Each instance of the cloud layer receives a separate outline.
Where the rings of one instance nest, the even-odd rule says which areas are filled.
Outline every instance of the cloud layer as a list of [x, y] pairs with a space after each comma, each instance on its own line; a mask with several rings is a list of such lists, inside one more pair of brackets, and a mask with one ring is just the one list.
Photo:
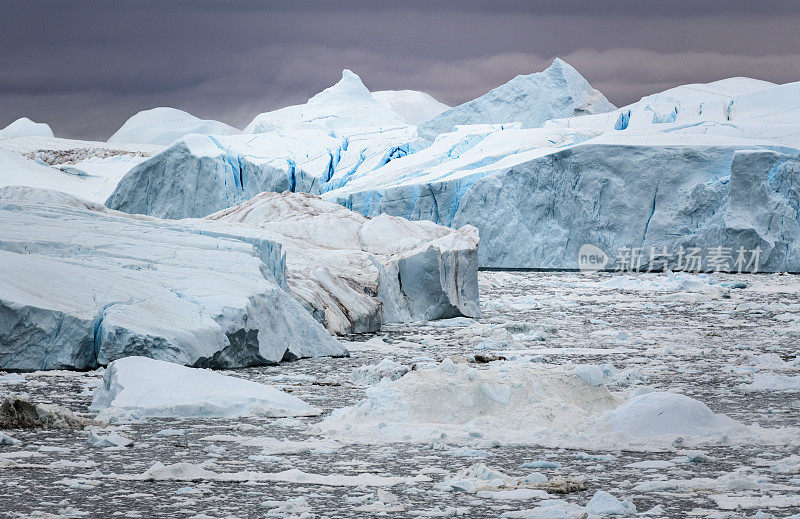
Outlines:
[[797, 46], [796, 27], [800, 26], [800, 10], [795, 3], [776, 1], [765, 6], [736, 0], [726, 2], [576, 1], [507, 2], [500, 6], [483, 2], [442, 2], [396, 9], [390, 4], [352, 2], [336, 3], [305, 1], [284, 6], [244, 1], [230, 5], [219, 2], [117, 2], [11, 1], [4, 4], [6, 15], [0, 21], [0, 127], [23, 115], [50, 123], [58, 136], [107, 139], [132, 113], [155, 106], [172, 106], [242, 127], [260, 112], [304, 100], [337, 80], [345, 67], [356, 71], [371, 90], [412, 88], [426, 91], [450, 105], [476, 97], [516, 75], [542, 70], [558, 55], [573, 65], [614, 103], [622, 106], [650, 93], [681, 84], [744, 75], [781, 83], [800, 80], [800, 50]]

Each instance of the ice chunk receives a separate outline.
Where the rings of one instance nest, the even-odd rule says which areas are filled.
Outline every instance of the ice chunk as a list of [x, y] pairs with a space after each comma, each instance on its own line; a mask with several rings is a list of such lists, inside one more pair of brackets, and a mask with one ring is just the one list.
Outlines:
[[100, 416], [126, 410], [140, 410], [145, 417], [232, 417], [248, 415], [256, 405], [260, 414], [282, 417], [291, 416], [313, 416], [322, 412], [297, 398], [272, 387], [206, 370], [187, 367], [143, 357], [127, 357], [112, 362], [105, 371], [102, 384], [94, 392], [92, 410], [100, 412]]
[[0, 432], [0, 445], [17, 445], [21, 443], [22, 442], [10, 436]]
[[403, 322], [464, 316], [479, 317], [477, 274], [477, 255], [478, 237], [472, 226], [454, 230], [427, 222], [410, 222], [402, 218], [383, 215], [370, 219], [315, 196], [301, 193], [261, 193], [244, 204], [210, 215], [205, 220], [226, 225], [223, 229], [279, 242], [286, 254], [287, 282], [289, 287], [331, 332], [339, 334], [377, 331], [383, 323]]
[[95, 447], [128, 447], [132, 446], [134, 441], [121, 435], [117, 431], [112, 431], [107, 434], [99, 434], [96, 429], [89, 432], [88, 441], [89, 444]]
[[744, 392], [766, 391], [800, 391], [800, 375], [796, 376], [792, 376], [775, 374], [764, 373], [762, 374], [757, 374], [751, 384], [739, 386]]
[[591, 427], [593, 414], [616, 408], [621, 401], [602, 386], [589, 386], [564, 367], [553, 368], [524, 362], [494, 362], [479, 370], [463, 364], [456, 364], [447, 357], [440, 366], [415, 370], [394, 381], [385, 380], [366, 389], [366, 398], [354, 406], [338, 410], [321, 423], [311, 426], [313, 430], [345, 441], [386, 442], [397, 441], [507, 441], [527, 444], [548, 441], [550, 434], [582, 434]]
[[586, 510], [589, 514], [597, 516], [610, 516], [614, 515], [631, 516], [637, 513], [636, 507], [629, 501], [620, 501], [606, 491], [598, 490], [593, 496], [586, 506]]
[[723, 434], [742, 426], [725, 415], [716, 414], [703, 403], [684, 395], [668, 392], [651, 392], [632, 398], [608, 414], [606, 419], [616, 431], [622, 432], [633, 438], [643, 438], [664, 435], [677, 435], [704, 436], [710, 434]]

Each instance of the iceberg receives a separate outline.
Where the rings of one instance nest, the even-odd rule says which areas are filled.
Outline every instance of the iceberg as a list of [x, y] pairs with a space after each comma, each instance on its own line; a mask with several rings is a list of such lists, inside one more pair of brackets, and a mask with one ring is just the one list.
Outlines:
[[209, 136], [193, 135], [185, 137], [155, 156], [131, 169], [122, 179], [106, 202], [108, 207], [126, 212], [171, 218], [201, 217], [244, 202], [265, 191], [281, 192], [285, 191], [319, 193], [344, 184], [349, 178], [381, 166], [418, 148], [413, 127], [403, 126], [390, 131], [371, 128], [355, 129], [340, 133], [315, 129], [300, 129], [235, 136]]
[[286, 255], [286, 277], [289, 288], [331, 332], [340, 334], [378, 331], [383, 323], [422, 321], [460, 316], [479, 317], [477, 265], [478, 234], [474, 227], [468, 226], [455, 230], [424, 221], [410, 222], [402, 218], [383, 215], [370, 219], [315, 196], [303, 193], [276, 193], [264, 192], [243, 204], [208, 216], [202, 224], [206, 229], [212, 223], [225, 225], [218, 232], [237, 232], [280, 243]]
[[245, 128], [243, 133], [248, 134], [301, 129], [316, 129], [326, 131], [358, 127], [374, 127], [386, 129], [407, 124], [405, 120], [396, 113], [390, 103], [385, 104], [375, 97], [364, 85], [360, 78], [350, 70], [345, 69], [339, 82], [310, 98], [306, 104], [291, 106], [260, 114]]
[[100, 418], [134, 410], [142, 417], [182, 417], [229, 418], [255, 414], [279, 417], [316, 416], [322, 412], [298, 398], [273, 387], [207, 370], [187, 367], [139, 356], [120, 358], [109, 364], [104, 374], [102, 383], [94, 392], [91, 409], [99, 413]]
[[556, 129], [504, 130], [489, 133], [455, 159], [443, 160], [439, 165], [425, 168], [418, 165], [425, 157], [430, 165], [437, 160], [440, 142], [464, 142], [465, 129], [440, 137], [430, 148], [396, 161], [323, 196], [364, 215], [391, 214], [414, 220], [424, 219], [456, 228], [469, 224], [480, 229], [479, 263], [483, 267], [577, 268], [578, 250], [584, 243], [599, 246], [614, 261], [623, 248], [678, 250], [695, 246], [707, 250], [720, 247], [761, 251], [760, 271], [800, 271], [797, 240], [800, 229], [792, 179], [800, 167], [800, 150], [769, 141], [703, 134], [687, 135], [668, 133], [629, 136], [624, 132], [608, 133], [565, 146], [537, 147], [497, 157], [486, 144], [495, 135], [499, 144], [509, 132], [546, 132]]
[[0, 369], [25, 370], [70, 368], [91, 369], [126, 356], [140, 355], [180, 364], [207, 367], [239, 367], [319, 355], [346, 355], [346, 350], [286, 291], [285, 260], [280, 244], [269, 240], [213, 231], [149, 217], [132, 216], [59, 192], [21, 187], [0, 187], [0, 334]]
[[167, 146], [182, 137], [190, 134], [213, 135], [233, 135], [241, 133], [238, 129], [221, 122], [213, 120], [202, 120], [193, 115], [178, 109], [166, 107], [158, 107], [138, 112], [130, 118], [108, 139], [108, 143], [115, 144], [145, 144]]
[[44, 123], [37, 123], [28, 118], [24, 117], [14, 121], [0, 131], [0, 138], [37, 137], [54, 137], [54, 133], [48, 124]]
[[520, 75], [482, 96], [447, 110], [418, 127], [419, 136], [432, 140], [438, 135], [452, 131], [459, 125], [521, 123], [523, 128], [536, 128], [551, 119], [608, 112], [616, 108], [600, 92], [596, 90], [571, 66], [557, 57], [546, 70], [528, 75]]

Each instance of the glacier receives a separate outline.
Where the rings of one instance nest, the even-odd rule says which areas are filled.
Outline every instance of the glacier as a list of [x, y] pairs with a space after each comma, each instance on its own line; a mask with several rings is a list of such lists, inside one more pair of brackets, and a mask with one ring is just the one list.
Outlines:
[[479, 264], [494, 267], [576, 268], [580, 245], [596, 244], [613, 257], [622, 248], [730, 247], [762, 248], [761, 269], [773, 271], [800, 270], [797, 244], [798, 232], [796, 177], [800, 169], [800, 150], [767, 142], [709, 135], [694, 135], [691, 145], [679, 135], [658, 134], [638, 142], [609, 134], [549, 153], [532, 149], [530, 160], [523, 160], [522, 153], [512, 158], [517, 164], [508, 164], [511, 156], [476, 170], [456, 171], [440, 180], [395, 182], [387, 187], [347, 193], [345, 188], [325, 195], [362, 215], [393, 214], [412, 219], [425, 219], [456, 228], [468, 224], [480, 229]]
[[19, 187], [0, 188], [0, 345], [0, 370], [91, 369], [126, 356], [143, 355], [159, 360], [201, 367], [236, 367], [276, 362], [317, 355], [347, 355], [346, 350], [286, 291], [285, 260], [279, 244], [268, 240], [227, 235], [148, 217], [132, 216], [56, 191]]
[[111, 144], [145, 144], [167, 146], [183, 136], [191, 134], [214, 135], [233, 135], [241, 133], [238, 129], [224, 123], [213, 120], [203, 120], [184, 111], [168, 107], [158, 107], [138, 112], [127, 120], [107, 141]]
[[459, 125], [521, 123], [525, 129], [538, 127], [550, 119], [608, 112], [616, 108], [598, 90], [594, 89], [572, 66], [557, 57], [545, 71], [526, 75], [520, 75], [484, 95], [443, 112], [437, 116], [419, 126], [418, 130], [421, 137], [432, 140], [439, 134], [449, 132]]
[[798, 218], [795, 180], [800, 150], [800, 113], [796, 104], [800, 83], [780, 85], [744, 78], [733, 78], [704, 85], [687, 85], [646, 97], [630, 106], [602, 114], [549, 120], [539, 128], [524, 129], [518, 125], [464, 125], [436, 137], [429, 147], [357, 177], [322, 196], [365, 215], [390, 214], [452, 226], [475, 225], [480, 232], [479, 264], [484, 267], [529, 268], [576, 268], [578, 250], [583, 243], [599, 246], [614, 260], [617, 252], [625, 248], [681, 250], [696, 247], [707, 250], [719, 247], [762, 251], [760, 271], [800, 271], [797, 247]]

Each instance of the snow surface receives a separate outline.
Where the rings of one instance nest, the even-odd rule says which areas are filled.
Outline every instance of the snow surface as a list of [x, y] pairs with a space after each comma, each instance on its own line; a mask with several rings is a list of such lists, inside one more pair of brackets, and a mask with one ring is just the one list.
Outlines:
[[600, 92], [596, 90], [571, 66], [557, 57], [549, 68], [541, 72], [518, 76], [478, 98], [445, 111], [419, 127], [420, 136], [432, 140], [440, 134], [452, 131], [457, 125], [522, 123], [523, 128], [537, 128], [550, 119], [608, 112], [616, 108]]
[[0, 138], [8, 138], [29, 137], [33, 136], [40, 137], [55, 137], [52, 130], [47, 123], [37, 123], [28, 118], [24, 117], [14, 121], [0, 131]]
[[24, 137], [0, 140], [0, 187], [18, 185], [63, 191], [82, 198], [101, 203], [112, 193], [120, 179], [134, 166], [145, 160], [162, 149], [158, 146], [138, 145], [110, 145], [106, 143], [55, 138], [51, 137]]
[[319, 415], [321, 411], [299, 399], [273, 387], [203, 369], [192, 368], [144, 357], [133, 356], [119, 359], [109, 364], [103, 376], [103, 382], [94, 392], [92, 410], [100, 412], [99, 419], [124, 411], [136, 411], [145, 417], [184, 417], [229, 418], [247, 415], [256, 412], [263, 416], [286, 417]]
[[424, 92], [409, 90], [388, 90], [372, 92], [372, 96], [381, 103], [393, 111], [403, 119], [407, 124], [414, 125], [419, 125], [435, 117], [451, 107], [438, 101], [428, 94]]
[[0, 304], [4, 317], [0, 331], [0, 368], [24, 370], [68, 368], [86, 369], [134, 354], [183, 364], [209, 366], [244, 366], [317, 355], [341, 355], [347, 353], [285, 289], [285, 264], [280, 245], [270, 240], [215, 231], [152, 218], [131, 216], [58, 192], [21, 187], [0, 188], [0, 270]]
[[108, 139], [109, 143], [117, 144], [132, 143], [168, 146], [181, 137], [191, 134], [212, 135], [233, 135], [241, 133], [238, 129], [221, 122], [213, 120], [202, 120], [193, 115], [178, 109], [166, 107], [159, 107], [139, 112], [127, 120], [120, 129]]

